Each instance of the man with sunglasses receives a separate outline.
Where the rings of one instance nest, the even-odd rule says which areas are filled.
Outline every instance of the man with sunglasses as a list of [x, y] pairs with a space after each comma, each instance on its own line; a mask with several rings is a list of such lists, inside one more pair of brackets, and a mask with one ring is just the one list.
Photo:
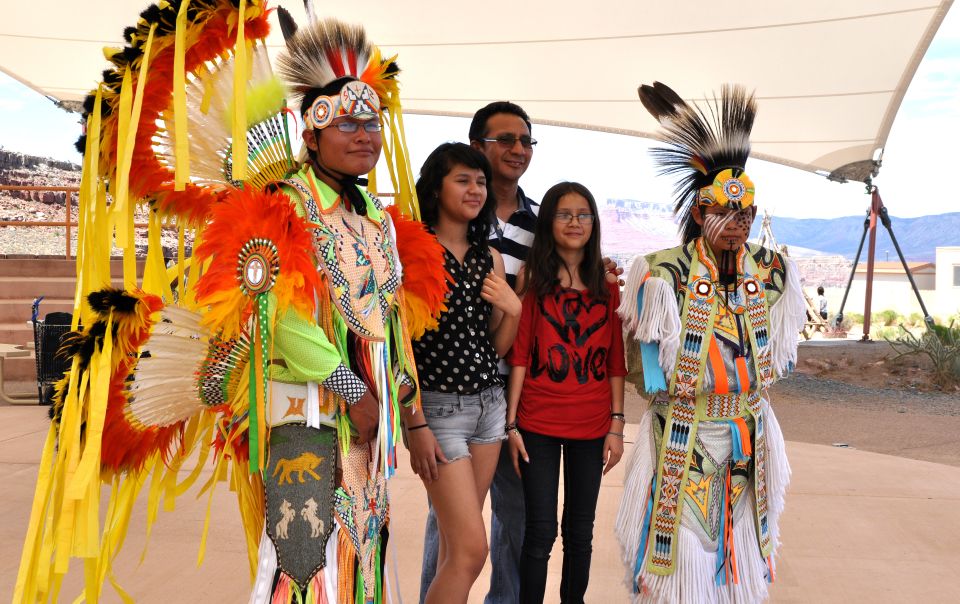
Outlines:
[[[519, 180], [527, 170], [537, 141], [531, 137], [531, 122], [525, 111], [514, 103], [499, 100], [476, 111], [469, 129], [470, 144], [482, 152], [490, 162], [493, 177], [489, 187], [497, 202], [497, 218], [491, 233], [490, 246], [499, 251], [503, 259], [507, 281], [513, 288], [533, 241], [539, 205], [525, 195], [519, 185]], [[492, 568], [490, 587], [484, 604], [505, 604], [519, 601], [519, 566], [525, 526], [525, 513], [522, 484], [514, 469], [508, 447], [503, 447], [491, 487], [491, 510], [490, 557]], [[500, 372], [505, 384], [509, 368], [501, 359]]]
[[469, 130], [470, 144], [486, 156], [491, 165], [493, 177], [489, 187], [497, 202], [497, 220], [491, 233], [491, 245], [503, 255], [507, 279], [511, 286], [515, 286], [516, 276], [525, 260], [532, 241], [539, 205], [525, 195], [519, 185], [519, 181], [529, 166], [537, 140], [531, 137], [531, 122], [525, 111], [516, 104], [499, 100], [476, 111]]

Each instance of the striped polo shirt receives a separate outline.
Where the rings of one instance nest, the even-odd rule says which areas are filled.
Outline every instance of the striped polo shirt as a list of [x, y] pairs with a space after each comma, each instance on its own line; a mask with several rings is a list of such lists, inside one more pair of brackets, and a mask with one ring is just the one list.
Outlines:
[[517, 275], [526, 259], [534, 237], [534, 231], [540, 204], [535, 202], [524, 194], [523, 190], [518, 187], [519, 207], [505, 223], [497, 217], [490, 234], [490, 246], [498, 251], [503, 258], [506, 277], [509, 285], [514, 288], [516, 284]]

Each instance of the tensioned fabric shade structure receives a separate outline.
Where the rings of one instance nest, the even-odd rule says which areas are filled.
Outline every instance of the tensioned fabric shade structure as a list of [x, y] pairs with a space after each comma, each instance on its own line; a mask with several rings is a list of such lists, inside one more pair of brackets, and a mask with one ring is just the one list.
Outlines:
[[[842, 179], [862, 180], [874, 174], [897, 110], [921, 60], [953, 0], [716, 0], [709, 2], [592, 1], [586, 2], [542, 1], [372, 0], [347, 3], [316, 2], [319, 14], [365, 24], [371, 39], [389, 53], [398, 52], [405, 112], [468, 116], [491, 100], [510, 100], [521, 104], [536, 122], [644, 136], [656, 131], [656, 124], [639, 103], [637, 85], [662, 80], [688, 99], [703, 98], [726, 82], [737, 82], [755, 90], [760, 107], [753, 137], [753, 156]], [[21, 1], [8, 3], [5, 20], [0, 26], [0, 69], [56, 101], [78, 101], [95, 85], [105, 64], [100, 47], [121, 45], [121, 33], [146, 5], [133, 0], [50, 0], [40, 3]], [[300, 1], [281, 2], [302, 23], [306, 19]], [[283, 43], [275, 20], [270, 42], [273, 57]]]

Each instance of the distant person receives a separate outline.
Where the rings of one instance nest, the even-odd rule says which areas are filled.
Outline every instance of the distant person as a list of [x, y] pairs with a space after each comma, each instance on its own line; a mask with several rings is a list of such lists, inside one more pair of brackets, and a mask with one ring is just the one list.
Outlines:
[[[622, 458], [624, 443], [624, 378], [626, 371], [621, 323], [616, 311], [619, 304], [619, 286], [604, 279], [596, 201], [581, 183], [562, 182], [550, 188], [544, 196], [533, 244], [519, 282], [524, 296], [520, 326], [508, 360], [511, 367], [508, 389], [507, 431], [509, 452], [515, 473], [523, 479], [526, 520], [520, 567], [519, 603], [541, 604], [545, 598], [548, 563], [558, 532], [558, 496], [561, 470], [563, 466], [564, 493], [562, 533], [563, 555], [559, 600], [550, 596], [549, 602], [582, 603], [589, 583], [594, 522], [601, 480]], [[555, 359], [584, 359], [580, 362], [554, 364]]]
[[817, 291], [818, 296], [817, 299], [818, 303], [819, 313], [822, 319], [826, 320], [828, 316], [827, 307], [827, 300], [824, 294], [825, 291], [823, 286], [818, 286]]

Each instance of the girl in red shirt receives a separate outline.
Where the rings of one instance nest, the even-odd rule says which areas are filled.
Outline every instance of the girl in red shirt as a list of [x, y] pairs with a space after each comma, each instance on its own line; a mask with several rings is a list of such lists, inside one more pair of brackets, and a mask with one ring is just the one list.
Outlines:
[[619, 304], [619, 289], [604, 280], [597, 207], [593, 195], [580, 183], [563, 182], [549, 189], [543, 199], [533, 242], [519, 285], [523, 300], [519, 329], [507, 362], [511, 365], [508, 388], [507, 435], [514, 466], [523, 481], [526, 513], [526, 527], [520, 565], [520, 602], [543, 602], [548, 560], [558, 531], [557, 510], [561, 458], [564, 466], [564, 502], [562, 529], [564, 555], [560, 598], [563, 603], [582, 603], [588, 585], [594, 520], [601, 479], [621, 458], [623, 451], [623, 412], [625, 364], [621, 325], [616, 309]]

